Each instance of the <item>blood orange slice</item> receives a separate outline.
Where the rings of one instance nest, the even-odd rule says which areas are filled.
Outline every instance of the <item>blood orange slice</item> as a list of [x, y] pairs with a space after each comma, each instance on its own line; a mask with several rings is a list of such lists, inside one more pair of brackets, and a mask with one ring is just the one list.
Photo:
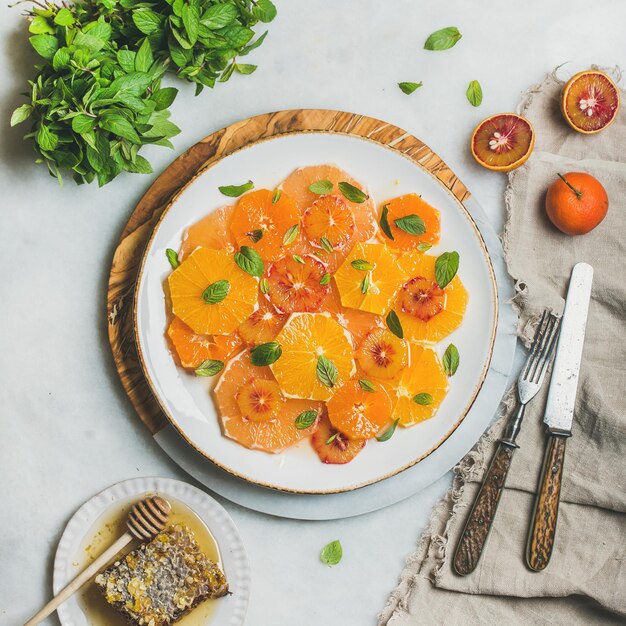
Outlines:
[[268, 296], [272, 304], [282, 313], [305, 312], [313, 312], [318, 311], [330, 290], [330, 286], [322, 284], [322, 278], [327, 272], [327, 266], [314, 255], [306, 255], [301, 257], [297, 255], [287, 255], [274, 262], [268, 269], [269, 292]]
[[246, 320], [238, 327], [238, 334], [244, 341], [250, 345], [256, 345], [272, 341], [283, 326], [287, 320], [288, 316], [277, 312], [274, 306], [264, 299], [260, 299], [259, 308]]
[[368, 439], [377, 435], [383, 427], [389, 423], [392, 407], [390, 398], [385, 388], [379, 385], [372, 385], [373, 391], [366, 391], [360, 384], [358, 380], [350, 380], [340, 387], [327, 404], [328, 414], [332, 425], [350, 439]]
[[407, 364], [407, 347], [406, 342], [400, 339], [384, 328], [376, 328], [367, 334], [359, 345], [355, 355], [360, 368], [369, 376], [388, 380], [396, 377]]
[[596, 70], [591, 70], [578, 73], [570, 79], [563, 89], [561, 104], [563, 115], [572, 128], [582, 133], [589, 134], [596, 133], [610, 125], [614, 120], [619, 109], [620, 101], [619, 90], [611, 78], [604, 73]]
[[207, 359], [226, 361], [241, 345], [241, 341], [236, 334], [226, 335], [204, 335], [198, 334], [178, 318], [174, 317], [169, 325], [167, 333], [179, 359], [181, 366], [187, 368], [195, 368]]
[[235, 251], [235, 242], [230, 232], [230, 226], [234, 209], [233, 205], [221, 207], [212, 212], [194, 224], [188, 227], [183, 236], [183, 241], [179, 253], [179, 260], [182, 260], [188, 256], [198, 247], [203, 247], [218, 250], [222, 250], [232, 253]]
[[274, 413], [271, 419], [253, 421], [242, 413], [241, 405], [249, 411], [249, 405], [259, 405], [258, 398], [265, 394], [275, 394], [277, 387], [269, 367], [254, 367], [250, 362], [249, 351], [245, 350], [232, 359], [225, 368], [214, 391], [216, 401], [224, 434], [247, 448], [259, 449], [268, 452], [278, 452], [311, 435], [318, 428], [319, 418], [308, 428], [300, 430], [295, 425], [296, 418], [304, 411], [311, 410], [321, 413], [323, 407], [322, 403], [304, 400], [288, 399], [281, 395], [279, 405], [280, 409]]
[[313, 434], [311, 438], [312, 445], [322, 462], [328, 464], [344, 464], [349, 462], [366, 446], [366, 440], [356, 439], [349, 439], [343, 434], [333, 427], [328, 418], [325, 410], [320, 421], [319, 427]]
[[493, 171], [510, 171], [522, 165], [529, 157], [533, 149], [535, 140], [535, 134], [532, 124], [526, 119], [514, 113], [502, 113], [487, 118], [477, 125], [471, 139], [471, 151], [476, 161], [481, 165]]
[[300, 212], [295, 202], [288, 193], [282, 192], [276, 201], [275, 192], [265, 189], [260, 189], [246, 194], [241, 197], [234, 210], [231, 225], [231, 232], [238, 246], [248, 246], [256, 250], [266, 262], [271, 262], [284, 254], [283, 240], [289, 228], [300, 225]]
[[[439, 211], [426, 202], [418, 194], [410, 193], [393, 199], [385, 203], [387, 220], [394, 239], [389, 238], [383, 233], [379, 233], [379, 238], [391, 247], [403, 250], [410, 250], [415, 248], [421, 243], [428, 243], [433, 245], [439, 242], [440, 236], [440, 216]], [[415, 230], [415, 224], [424, 227]], [[412, 230], [416, 232], [407, 232]]]
[[338, 250], [349, 244], [352, 240], [355, 228], [355, 223], [352, 211], [342, 197], [335, 195], [326, 195], [318, 198], [304, 211], [302, 222], [305, 235], [315, 247], [324, 247], [322, 241], [326, 240], [326, 245]]

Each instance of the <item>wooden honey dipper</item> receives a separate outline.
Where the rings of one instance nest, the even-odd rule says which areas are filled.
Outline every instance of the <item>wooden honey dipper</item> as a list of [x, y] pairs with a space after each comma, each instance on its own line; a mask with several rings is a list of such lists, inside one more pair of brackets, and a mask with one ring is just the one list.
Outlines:
[[131, 541], [135, 538], [143, 542], [149, 540], [165, 528], [171, 511], [171, 506], [169, 502], [159, 496], [152, 496], [144, 499], [136, 503], [130, 510], [127, 521], [127, 531], [102, 554], [53, 598], [38, 612], [32, 618], [26, 622], [24, 626], [34, 626], [38, 624], [55, 610], [89, 580]]

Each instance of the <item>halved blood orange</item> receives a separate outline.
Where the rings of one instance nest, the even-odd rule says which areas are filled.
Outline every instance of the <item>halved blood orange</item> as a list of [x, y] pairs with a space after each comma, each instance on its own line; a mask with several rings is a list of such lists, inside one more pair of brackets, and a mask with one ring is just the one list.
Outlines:
[[397, 398], [391, 416], [392, 421], [398, 419], [401, 426], [409, 427], [434, 416], [446, 395], [448, 388], [448, 379], [437, 355], [434, 350], [410, 343], [409, 366], [403, 369], [399, 382], [393, 386]]
[[[341, 385], [352, 376], [355, 371], [352, 342], [349, 336], [341, 325], [327, 313], [294, 313], [274, 340], [282, 347], [282, 356], [270, 366], [285, 396], [327, 401]], [[336, 379], [331, 387], [320, 375], [318, 365], [322, 356], [331, 363], [336, 372]]]
[[248, 193], [241, 197], [236, 206], [233, 215], [231, 225], [231, 232], [238, 246], [248, 246], [256, 250], [266, 262], [271, 262], [284, 254], [286, 250], [282, 247], [284, 235], [292, 226], [300, 224], [300, 212], [295, 202], [288, 193], [282, 192], [278, 200], [274, 202], [274, 192], [266, 189], [260, 189]]
[[397, 337], [385, 328], [376, 328], [367, 334], [358, 347], [355, 354], [359, 367], [369, 376], [388, 380], [394, 378], [407, 365], [408, 357], [407, 345], [405, 341]]
[[435, 266], [437, 257], [412, 251], [405, 254], [400, 261], [410, 278], [404, 283], [398, 294], [394, 307], [402, 326], [405, 338], [410, 341], [436, 343], [458, 328], [464, 317], [468, 299], [468, 294], [458, 275], [442, 290], [437, 283], [435, 276]]
[[331, 423], [334, 427], [350, 439], [368, 439], [377, 435], [390, 421], [392, 405], [386, 389], [380, 385], [374, 385], [374, 391], [365, 391], [357, 379], [348, 381], [340, 387], [327, 404], [328, 415]]
[[202, 335], [195, 332], [177, 317], [173, 317], [167, 331], [169, 337], [182, 366], [186, 368], [195, 368], [207, 359], [226, 361], [241, 345], [241, 341], [237, 334], [223, 335]]
[[616, 118], [620, 103], [620, 97], [618, 88], [611, 78], [604, 73], [597, 70], [590, 70], [578, 73], [569, 80], [563, 90], [561, 104], [563, 115], [570, 126], [581, 133], [590, 134], [599, 132], [611, 124]]
[[320, 242], [324, 237], [332, 247], [338, 250], [349, 244], [352, 240], [355, 229], [355, 223], [352, 211], [343, 198], [337, 195], [324, 195], [315, 200], [304, 212], [302, 220], [304, 233], [314, 247], [324, 247]]
[[[397, 197], [384, 203], [387, 208], [387, 220], [394, 238], [390, 239], [383, 233], [379, 233], [379, 238], [391, 247], [403, 250], [410, 250], [416, 248], [419, 243], [428, 243], [433, 245], [439, 242], [440, 236], [440, 212], [425, 201], [418, 194], [412, 193]], [[396, 225], [396, 221], [416, 214], [424, 222], [425, 232], [418, 235], [410, 233]]]
[[333, 427], [328, 418], [326, 410], [324, 410], [321, 417], [318, 429], [314, 432], [311, 438], [312, 445], [322, 462], [328, 464], [344, 464], [349, 462], [366, 446], [366, 440], [360, 439], [350, 439]]
[[230, 232], [230, 226], [232, 219], [234, 209], [234, 205], [228, 205], [216, 209], [200, 220], [187, 228], [183, 236], [183, 240], [179, 253], [179, 260], [182, 260], [188, 256], [198, 247], [203, 247], [218, 250], [222, 250], [232, 253], [235, 251], [235, 242]]
[[[319, 418], [308, 428], [300, 430], [295, 427], [295, 420], [305, 410], [314, 410], [321, 414], [323, 407], [322, 403], [305, 400], [282, 398], [280, 402], [280, 408], [271, 419], [254, 421], [243, 415], [240, 406], [248, 407], [248, 401], [243, 402], [243, 395], [253, 396], [252, 390], [256, 387], [266, 391], [274, 389], [270, 383], [276, 384], [269, 368], [253, 366], [250, 362], [249, 350], [245, 350], [231, 360], [223, 371], [214, 391], [223, 431], [226, 436], [249, 448], [260, 449], [269, 452], [278, 452], [311, 435], [318, 428]], [[256, 404], [253, 397], [252, 405]]]
[[[223, 335], [233, 332], [257, 308], [258, 283], [255, 278], [241, 270], [236, 264], [233, 255], [225, 252], [206, 248], [197, 248], [168, 276], [168, 281], [173, 313], [189, 326], [196, 334]], [[228, 281], [228, 292], [222, 300], [215, 302], [207, 301], [204, 296], [208, 287], [220, 281]]]
[[330, 290], [330, 286], [321, 284], [322, 279], [327, 271], [326, 265], [316, 257], [312, 255], [301, 256], [287, 255], [273, 262], [268, 269], [269, 292], [268, 297], [271, 303], [282, 313], [306, 312], [314, 312], [320, 310], [323, 302]]
[[335, 281], [338, 288], [343, 306], [355, 308], [382, 315], [386, 314], [391, 307], [396, 294], [407, 278], [406, 272], [386, 245], [380, 244], [357, 243], [334, 276]]
[[471, 151], [476, 161], [481, 165], [490, 170], [507, 172], [521, 166], [529, 157], [533, 149], [535, 141], [535, 131], [529, 120], [514, 113], [502, 113], [487, 118], [478, 124], [473, 133], [471, 140]]
[[246, 320], [238, 327], [238, 334], [243, 340], [250, 345], [256, 345], [272, 341], [283, 326], [287, 320], [289, 315], [278, 313], [273, 305], [263, 298], [259, 300], [259, 308]]

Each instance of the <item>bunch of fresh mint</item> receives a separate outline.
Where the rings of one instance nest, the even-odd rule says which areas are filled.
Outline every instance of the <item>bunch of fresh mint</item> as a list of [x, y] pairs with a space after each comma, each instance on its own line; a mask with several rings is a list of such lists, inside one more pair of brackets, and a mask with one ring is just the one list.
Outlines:
[[196, 84], [196, 94], [205, 86], [213, 87], [216, 81], [225, 81], [235, 72], [251, 74], [257, 66], [238, 63], [238, 57], [246, 55], [263, 42], [266, 32], [252, 42], [254, 32], [251, 27], [260, 22], [269, 22], [276, 16], [276, 9], [270, 0], [157, 0], [150, 2], [131, 0], [83, 0], [70, 6], [37, 5], [29, 12], [31, 45], [44, 60], [30, 84], [30, 103], [18, 107], [12, 115], [11, 126], [31, 119], [32, 129], [25, 137], [33, 139], [39, 162], [46, 163], [51, 174], [62, 181], [61, 172], [68, 169], [77, 183], [97, 181], [101, 187], [123, 171], [149, 173], [153, 168], [138, 152], [145, 143], [172, 147], [169, 139], [181, 131], [170, 121], [168, 108], [176, 97], [177, 89], [170, 87], [161, 88], [161, 77], [168, 71]]

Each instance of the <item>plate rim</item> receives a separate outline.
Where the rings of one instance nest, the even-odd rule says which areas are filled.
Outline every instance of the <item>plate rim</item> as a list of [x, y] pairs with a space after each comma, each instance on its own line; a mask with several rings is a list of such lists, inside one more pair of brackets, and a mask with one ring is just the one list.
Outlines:
[[[198, 168], [191, 178], [171, 195], [153, 227], [143, 250], [133, 291], [132, 325], [138, 359], [144, 377], [156, 402], [169, 423], [194, 450], [223, 471], [252, 484], [277, 491], [297, 494], [318, 495], [345, 493], [375, 484], [397, 475], [417, 464], [442, 446], [468, 415], [484, 384], [493, 358], [493, 351], [499, 323], [499, 292], [493, 265], [484, 237], [472, 215], [463, 202], [472, 196], [458, 177], [454, 174], [463, 191], [460, 196], [437, 175], [442, 166], [452, 172], [441, 158], [417, 137], [392, 124], [371, 117], [339, 111], [312, 109], [295, 109], [257, 115], [237, 122], [213, 133], [199, 143], [206, 142], [212, 138], [244, 124], [279, 114], [305, 114], [315, 112], [355, 116], [364, 121], [383, 125], [400, 133], [399, 140], [413, 142], [438, 160], [436, 169], [427, 167], [406, 150], [401, 150], [396, 147], [401, 141], [386, 143], [374, 138], [372, 134], [364, 135], [354, 132], [354, 128], [342, 131], [302, 124], [251, 140], [244, 139], [234, 147], [205, 162], [203, 166]], [[479, 379], [459, 417], [446, 433], [426, 451], [414, 460], [382, 476], [338, 489], [297, 489], [274, 485], [238, 472], [216, 460], [197, 446], [167, 409], [156, 390], [155, 385], [147, 369], [139, 333], [138, 312], [139, 293], [147, 262], [148, 252], [162, 222], [182, 193], [203, 174], [220, 161], [232, 154], [270, 140], [294, 134], [337, 134], [368, 141], [402, 156], [433, 178], [451, 197], [457, 204], [475, 233], [488, 269], [493, 297], [492, 304], [493, 323], [491, 328], [487, 358], [483, 365]]]
[[[228, 621], [229, 626], [243, 626], [249, 605], [252, 579], [250, 563], [243, 540], [232, 518], [223, 506], [213, 497], [201, 489], [181, 480], [157, 476], [144, 476], [122, 480], [103, 489], [86, 500], [72, 515], [66, 524], [57, 545], [53, 561], [52, 584], [53, 593], [57, 594], [67, 584], [65, 567], [72, 556], [70, 551], [78, 533], [81, 541], [84, 537], [83, 525], [88, 522], [92, 525], [95, 520], [88, 521], [95, 515], [96, 519], [105, 513], [107, 509], [120, 499], [151, 491], [182, 500], [185, 504], [209, 526], [209, 524], [193, 506], [183, 499], [193, 497], [204, 504], [203, 509], [212, 517], [216, 517], [215, 523], [220, 525], [220, 529], [228, 533], [229, 544], [225, 546], [217, 543], [223, 558], [228, 554], [227, 560], [232, 561], [237, 569], [232, 576], [228, 574], [229, 585], [235, 580], [238, 593], [232, 596], [235, 600]], [[67, 603], [63, 603], [58, 609], [58, 618], [63, 626], [77, 626], [73, 611]], [[177, 494], [176, 490], [183, 491], [184, 495]], [[79, 604], [79, 610], [84, 614]]]

